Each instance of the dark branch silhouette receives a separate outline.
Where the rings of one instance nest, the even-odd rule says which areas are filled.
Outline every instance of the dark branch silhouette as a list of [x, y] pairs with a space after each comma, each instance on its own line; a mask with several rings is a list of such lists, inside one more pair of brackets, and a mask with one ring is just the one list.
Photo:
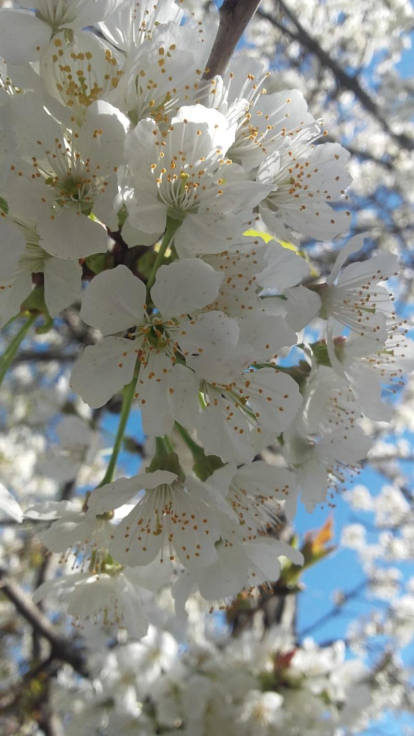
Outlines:
[[283, 33], [288, 35], [291, 39], [298, 42], [318, 58], [322, 65], [333, 73], [338, 84], [343, 88], [352, 92], [366, 111], [376, 118], [386, 133], [402, 147], [410, 150], [414, 150], [414, 140], [406, 134], [393, 131], [375, 100], [364, 90], [356, 76], [351, 76], [320, 45], [318, 41], [305, 29], [292, 11], [283, 0], [276, 0], [276, 4], [293, 25], [297, 32], [291, 30], [272, 15], [259, 9], [259, 15], [270, 22]]
[[260, 0], [225, 0], [219, 9], [220, 23], [218, 31], [208, 62], [204, 78], [209, 79], [217, 75], [222, 75], [224, 72], [236, 46], [248, 24], [260, 4]]
[[69, 664], [80, 674], [86, 676], [86, 668], [82, 654], [74, 648], [73, 643], [68, 639], [60, 635], [39, 608], [17, 583], [7, 576], [7, 572], [0, 568], [0, 591], [9, 601], [13, 603], [18, 612], [30, 625], [40, 635], [49, 642], [51, 649], [50, 658], [56, 659]]

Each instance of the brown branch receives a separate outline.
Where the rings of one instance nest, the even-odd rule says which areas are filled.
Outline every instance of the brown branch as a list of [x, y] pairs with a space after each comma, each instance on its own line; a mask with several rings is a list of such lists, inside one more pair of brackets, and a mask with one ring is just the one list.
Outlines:
[[74, 649], [73, 645], [70, 641], [59, 634], [39, 608], [35, 605], [31, 599], [17, 583], [8, 577], [5, 570], [0, 569], [0, 590], [14, 605], [19, 614], [44, 638], [49, 642], [51, 649], [51, 653], [50, 657], [70, 664], [79, 674], [86, 675], [86, 670], [84, 661], [82, 655]]
[[31, 362], [42, 363], [50, 361], [65, 363], [70, 362], [74, 362], [79, 357], [79, 353], [71, 353], [69, 354], [60, 352], [55, 350], [49, 351], [38, 352], [34, 350], [27, 350], [18, 354], [14, 360], [14, 364], [25, 362]]
[[382, 127], [400, 146], [409, 150], [414, 150], [414, 140], [405, 133], [397, 133], [393, 131], [374, 99], [364, 90], [356, 76], [351, 76], [322, 48], [317, 40], [310, 35], [283, 0], [276, 0], [277, 4], [296, 29], [296, 33], [292, 31], [265, 11], [259, 10], [259, 15], [270, 22], [283, 32], [289, 35], [292, 40], [298, 41], [317, 57], [323, 66], [329, 69], [334, 75], [339, 85], [353, 93], [365, 110], [375, 117]]
[[222, 75], [224, 72], [236, 46], [248, 24], [259, 6], [261, 0], [225, 0], [220, 8], [219, 13], [220, 20], [218, 32], [209, 58], [207, 63], [207, 67], [203, 79], [209, 79], [217, 75]]

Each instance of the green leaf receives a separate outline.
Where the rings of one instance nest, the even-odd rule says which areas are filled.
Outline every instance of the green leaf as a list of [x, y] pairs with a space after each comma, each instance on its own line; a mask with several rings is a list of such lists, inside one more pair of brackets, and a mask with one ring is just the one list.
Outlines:
[[112, 255], [107, 253], [99, 253], [86, 257], [85, 262], [86, 266], [95, 274], [98, 274], [108, 269], [112, 268], [114, 264], [114, 260]]
[[150, 275], [157, 257], [157, 253], [153, 250], [147, 250], [137, 261], [137, 270], [147, 279]]

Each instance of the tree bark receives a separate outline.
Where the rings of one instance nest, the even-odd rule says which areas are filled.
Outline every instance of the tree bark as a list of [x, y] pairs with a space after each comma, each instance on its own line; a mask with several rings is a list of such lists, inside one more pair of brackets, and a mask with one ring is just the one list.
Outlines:
[[220, 22], [218, 31], [207, 65], [203, 78], [208, 80], [216, 75], [222, 75], [224, 72], [236, 46], [249, 22], [258, 8], [261, 0], [224, 0], [219, 11]]

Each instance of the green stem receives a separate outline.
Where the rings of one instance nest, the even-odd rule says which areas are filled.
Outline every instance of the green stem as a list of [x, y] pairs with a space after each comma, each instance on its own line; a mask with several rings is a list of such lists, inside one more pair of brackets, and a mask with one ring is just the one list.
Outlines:
[[167, 226], [161, 245], [149, 276], [147, 283], [147, 298], [149, 302], [150, 291], [154, 283], [158, 269], [162, 263], [167, 249], [176, 231], [181, 224], [181, 221], [169, 218], [167, 221]]
[[192, 455], [195, 462], [205, 457], [204, 449], [198, 445], [190, 436], [186, 430], [182, 425], [175, 421], [175, 428], [182, 438], [189, 449]]
[[165, 457], [169, 455], [175, 451], [170, 440], [168, 436], [164, 435], [165, 436], [159, 436], [155, 438], [156, 444], [156, 457]]
[[0, 385], [1, 385], [7, 372], [11, 365], [18, 351], [21, 344], [27, 335], [39, 315], [33, 312], [12, 340], [0, 360]]
[[121, 448], [126, 428], [136, 389], [136, 384], [140, 366], [138, 362], [132, 381], [125, 387], [125, 391], [123, 401], [118, 428], [110, 460], [106, 471], [104, 477], [98, 487], [101, 487], [113, 481], [115, 473], [118, 458]]

